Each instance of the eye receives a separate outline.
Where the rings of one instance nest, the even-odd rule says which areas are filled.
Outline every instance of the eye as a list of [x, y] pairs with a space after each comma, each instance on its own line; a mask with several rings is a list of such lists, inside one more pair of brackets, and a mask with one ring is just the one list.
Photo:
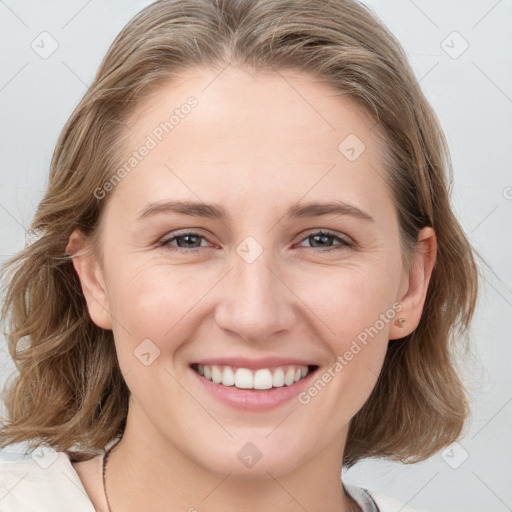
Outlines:
[[[189, 231], [179, 234], [175, 234], [174, 236], [162, 239], [158, 244], [159, 248], [163, 246], [167, 248], [172, 251], [185, 252], [197, 252], [199, 247], [201, 247], [201, 239], [206, 241], [206, 237], [194, 232]], [[177, 245], [171, 244], [176, 240]]]
[[[315, 231], [309, 233], [302, 241], [310, 241], [314, 245], [312, 249], [314, 250], [318, 247], [329, 247], [326, 249], [320, 249], [321, 252], [329, 252], [342, 249], [348, 247], [354, 247], [353, 243], [347, 239], [341, 237], [332, 232], [323, 230]], [[329, 244], [333, 239], [337, 240], [341, 243], [335, 246], [330, 246]]]

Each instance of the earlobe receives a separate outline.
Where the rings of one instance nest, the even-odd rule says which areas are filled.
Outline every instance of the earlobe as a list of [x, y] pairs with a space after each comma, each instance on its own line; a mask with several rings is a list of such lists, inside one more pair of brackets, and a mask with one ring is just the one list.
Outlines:
[[430, 280], [436, 259], [437, 249], [437, 241], [434, 229], [427, 227], [421, 230], [418, 236], [418, 240], [416, 249], [411, 267], [408, 273], [408, 288], [401, 301], [402, 308], [397, 313], [394, 321], [390, 328], [389, 339], [397, 339], [405, 337], [414, 331], [418, 325], [422, 315]]
[[98, 326], [104, 329], [112, 329], [112, 323], [111, 319], [107, 293], [102, 271], [99, 263], [93, 251], [89, 249], [85, 237], [81, 231], [77, 229], [70, 235], [66, 249], [66, 253], [72, 257], [73, 265], [80, 281], [82, 290], [86, 299], [88, 311], [93, 322]]

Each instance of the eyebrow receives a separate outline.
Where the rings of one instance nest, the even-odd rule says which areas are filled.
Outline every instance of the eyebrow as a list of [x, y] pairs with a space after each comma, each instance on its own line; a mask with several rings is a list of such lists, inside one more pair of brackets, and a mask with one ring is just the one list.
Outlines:
[[[213, 203], [209, 203], [190, 201], [166, 201], [164, 202], [153, 202], [146, 205], [138, 214], [137, 219], [140, 220], [159, 213], [176, 213], [184, 215], [214, 219], [225, 220], [229, 219], [229, 215], [223, 206]], [[347, 215], [364, 220], [375, 222], [372, 216], [356, 207], [340, 201], [333, 201], [329, 202], [312, 202], [292, 205], [283, 216], [289, 219], [316, 217], [326, 215]]]

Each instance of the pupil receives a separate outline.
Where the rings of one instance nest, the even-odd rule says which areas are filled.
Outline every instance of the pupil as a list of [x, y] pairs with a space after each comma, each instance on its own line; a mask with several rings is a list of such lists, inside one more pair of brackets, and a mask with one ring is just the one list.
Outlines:
[[[192, 243], [194, 242], [190, 242], [190, 239], [195, 239], [199, 238], [194, 235], [182, 235], [182, 236], [178, 238], [178, 244], [181, 248], [181, 246], [179, 242], [180, 238], [182, 240], [187, 240], [186, 244], [190, 244], [190, 243], [194, 244]], [[186, 245], [186, 247], [190, 247], [190, 245]], [[193, 246], [196, 247], [197, 245], [197, 244]]]
[[321, 246], [325, 245], [324, 241], [325, 243], [326, 240], [324, 239], [328, 239], [332, 236], [330, 235], [313, 235], [313, 237], [312, 237], [315, 242], [315, 243], [319, 240], [317, 239], [322, 239], [323, 241], [323, 243], [321, 240]]

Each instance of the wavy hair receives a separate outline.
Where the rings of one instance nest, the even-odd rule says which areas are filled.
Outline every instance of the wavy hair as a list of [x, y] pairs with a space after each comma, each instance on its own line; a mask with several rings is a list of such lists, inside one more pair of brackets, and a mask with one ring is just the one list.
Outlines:
[[32, 445], [47, 444], [80, 460], [91, 457], [124, 432], [130, 394], [118, 365], [112, 332], [92, 323], [71, 258], [65, 251], [70, 234], [78, 227], [93, 244], [108, 197], [99, 201], [93, 191], [113, 175], [120, 162], [123, 123], [138, 104], [160, 86], [196, 65], [221, 69], [230, 64], [254, 70], [292, 69], [308, 73], [354, 101], [372, 117], [384, 137], [386, 149], [386, 175], [398, 214], [404, 261], [408, 261], [421, 227], [432, 226], [437, 234], [438, 251], [420, 324], [406, 339], [390, 341], [382, 370], [369, 399], [351, 421], [343, 462], [349, 466], [366, 457], [384, 457], [405, 462], [421, 461], [460, 437], [468, 414], [468, 396], [456, 370], [457, 346], [465, 340], [477, 297], [478, 275], [474, 252], [449, 204], [452, 184], [450, 156], [442, 129], [421, 89], [400, 44], [369, 8], [352, 0], [159, 0], [143, 9], [121, 31], [108, 50], [91, 85], [62, 130], [52, 157], [48, 188], [30, 227], [35, 239], [5, 264], [6, 292], [2, 311], [10, 354], [18, 371], [2, 392], [7, 415], [0, 431], [0, 446], [27, 441]]

